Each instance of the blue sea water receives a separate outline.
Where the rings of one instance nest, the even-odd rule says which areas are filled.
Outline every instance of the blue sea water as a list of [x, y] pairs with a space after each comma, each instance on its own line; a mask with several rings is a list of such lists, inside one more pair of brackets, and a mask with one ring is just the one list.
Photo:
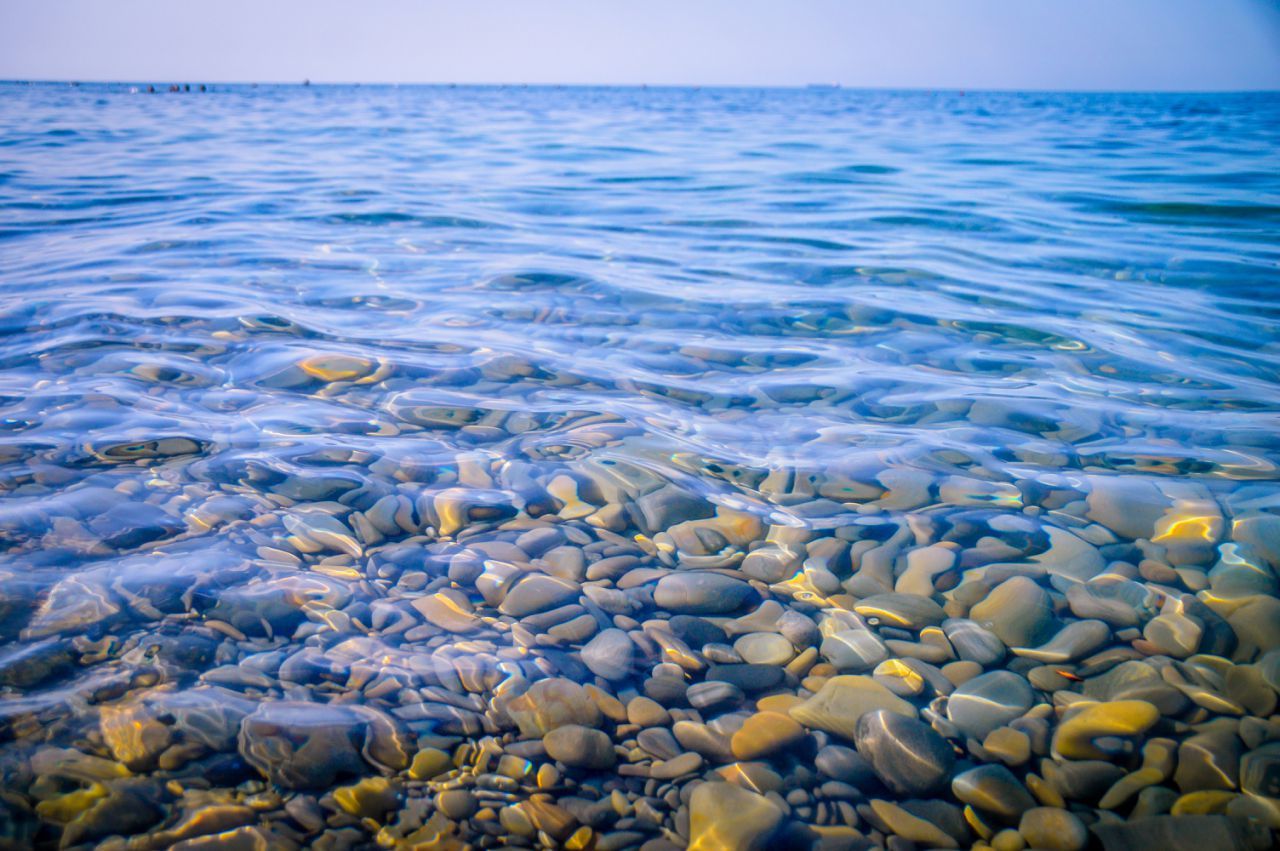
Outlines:
[[[913, 548], [948, 547], [961, 556], [923, 592], [956, 618], [996, 584], [964, 572], [993, 562], [1026, 564], [1057, 546], [1060, 528], [1101, 553], [1098, 566], [1063, 583], [1030, 570], [1063, 624], [1088, 618], [1068, 608], [1067, 586], [1112, 577], [1140, 616], [1107, 625], [1106, 647], [1182, 665], [1198, 651], [1250, 667], [1274, 650], [1280, 485], [1280, 95], [1094, 94], [566, 87], [212, 86], [210, 91], [147, 94], [143, 85], [0, 84], [0, 713], [3, 786], [34, 809], [10, 808], [0, 825], [12, 839], [41, 843], [143, 833], [187, 807], [163, 781], [213, 776], [212, 785], [331, 786], [360, 762], [356, 751], [304, 781], [276, 769], [252, 722], [275, 705], [358, 706], [396, 719], [395, 747], [453, 746], [507, 730], [499, 693], [554, 674], [590, 682], [580, 649], [597, 626], [630, 631], [682, 611], [635, 590], [675, 569], [720, 570], [833, 631], [869, 592], [858, 543], [892, 541], [885, 593], [920, 593], [903, 575]], [[137, 794], [155, 811], [137, 824], [63, 823], [34, 806], [99, 778], [67, 749], [128, 764]], [[177, 695], [218, 705], [229, 728], [163, 760], [160, 753], [199, 736], [174, 732], [157, 748], [110, 727], [120, 712], [142, 729]], [[1223, 562], [1250, 564], [1249, 614], [1230, 638], [1173, 656], [1153, 618], [1197, 619], [1205, 636], [1248, 606], [1215, 584]], [[503, 598], [511, 583], [495, 561], [568, 584], [544, 607], [596, 625], [558, 635]], [[451, 593], [469, 621], [463, 638], [409, 601]], [[617, 694], [642, 692], [663, 656], [636, 637], [634, 669]], [[421, 680], [422, 655], [475, 660], [481, 675]], [[616, 555], [635, 559], [633, 582], [582, 568]], [[628, 596], [617, 612], [577, 592], [590, 583]], [[776, 552], [783, 573], [745, 567], [756, 551]], [[919, 638], [920, 625], [881, 623], [889, 640]], [[374, 723], [357, 713], [315, 720], [352, 730]], [[722, 617], [742, 612], [690, 604], [686, 613]], [[1181, 678], [1213, 687], [1208, 668]], [[364, 757], [393, 776], [404, 764]]]

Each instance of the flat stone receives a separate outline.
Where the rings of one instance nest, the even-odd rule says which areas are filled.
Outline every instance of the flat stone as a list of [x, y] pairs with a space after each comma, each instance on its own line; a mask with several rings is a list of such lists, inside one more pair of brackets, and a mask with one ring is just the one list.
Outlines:
[[914, 549], [906, 555], [907, 567], [896, 581], [894, 590], [899, 593], [928, 597], [935, 592], [934, 581], [935, 577], [951, 569], [956, 560], [956, 551], [946, 546], [935, 545]]
[[1025, 714], [1034, 703], [1034, 693], [1026, 680], [1010, 671], [998, 670], [979, 675], [959, 686], [947, 700], [947, 717], [966, 735], [981, 740], [994, 730]]
[[511, 700], [507, 706], [507, 712], [516, 723], [525, 738], [539, 738], [557, 727], [570, 724], [592, 727], [598, 726], [602, 719], [600, 710], [587, 691], [579, 684], [565, 678], [553, 678], [538, 681], [532, 684], [525, 693]]
[[691, 647], [699, 649], [708, 644], [722, 644], [728, 642], [728, 637], [725, 631], [718, 626], [702, 618], [689, 615], [676, 615], [669, 620], [668, 624], [674, 634]]
[[1162, 493], [1152, 479], [1125, 475], [1089, 476], [1091, 489], [1086, 499], [1087, 511], [1086, 516], [1128, 539], [1152, 538], [1156, 524], [1171, 504], [1171, 500]]
[[1023, 813], [1019, 823], [1018, 831], [1029, 847], [1049, 851], [1081, 851], [1087, 846], [1089, 839], [1088, 831], [1083, 822], [1075, 815], [1067, 810], [1054, 807], [1035, 807]]
[[1052, 749], [1055, 755], [1068, 759], [1109, 759], [1133, 749], [1127, 739], [1141, 735], [1159, 720], [1160, 714], [1154, 705], [1141, 700], [1122, 700], [1084, 706], [1068, 715], [1061, 721], [1053, 737]]
[[474, 613], [473, 607], [465, 595], [453, 589], [446, 590], [412, 600], [411, 604], [423, 617], [427, 622], [449, 632], [460, 633], [470, 632], [482, 625]]
[[826, 637], [821, 644], [820, 651], [821, 655], [841, 672], [861, 673], [872, 669], [889, 657], [889, 651], [884, 642], [873, 632], [867, 629], [851, 629], [835, 633]]
[[861, 754], [851, 748], [838, 745], [828, 745], [820, 750], [815, 758], [814, 765], [821, 774], [855, 787], [862, 787], [876, 780], [876, 775], [869, 761]]
[[805, 726], [841, 736], [850, 741], [854, 741], [857, 722], [864, 714], [882, 709], [913, 718], [918, 714], [914, 706], [894, 694], [870, 677], [853, 675], [831, 677], [817, 693], [803, 703], [790, 709], [791, 717]]
[[616, 756], [611, 739], [601, 731], [579, 725], [571, 724], [555, 728], [545, 735], [543, 740], [548, 756], [570, 767], [592, 770], [603, 770], [612, 768], [616, 762]]
[[731, 683], [712, 680], [689, 686], [686, 697], [690, 705], [697, 709], [706, 711], [711, 710], [732, 708], [740, 705], [745, 698], [744, 691]]
[[1111, 637], [1111, 628], [1101, 620], [1091, 620], [1074, 621], [1061, 629], [1047, 642], [1035, 648], [1013, 648], [1014, 654], [1046, 664], [1060, 664], [1082, 658], [1107, 644]]
[[927, 626], [941, 624], [947, 617], [941, 606], [928, 597], [916, 594], [890, 592], [871, 596], [857, 602], [854, 606], [854, 611], [866, 618], [875, 620], [880, 624], [915, 630], [919, 630]]
[[1017, 823], [1024, 813], [1036, 806], [1036, 801], [1011, 772], [1002, 765], [983, 765], [956, 775], [951, 784], [952, 792], [959, 800], [1008, 823]]
[[767, 757], [777, 752], [785, 750], [798, 744], [806, 735], [804, 728], [789, 716], [774, 712], [761, 712], [747, 718], [743, 725], [731, 738], [731, 748], [736, 759], [748, 761]]
[[770, 847], [775, 833], [783, 821], [784, 813], [777, 805], [764, 796], [730, 783], [718, 782], [705, 782], [694, 787], [689, 806], [690, 851], [764, 851]]
[[945, 740], [927, 725], [916, 719], [885, 710], [877, 710], [862, 715], [857, 724], [855, 739], [858, 752], [867, 758], [878, 776], [889, 788], [900, 795], [915, 796], [929, 795], [945, 785], [955, 762], [953, 749]]
[[702, 769], [705, 761], [700, 754], [689, 752], [680, 755], [660, 763], [655, 763], [650, 769], [650, 777], [660, 780], [670, 780], [698, 772]]
[[1015, 576], [998, 585], [981, 601], [971, 608], [970, 618], [996, 635], [1005, 645], [1015, 647], [1035, 647], [1050, 639], [1058, 629], [1049, 593], [1029, 577]]
[[633, 672], [635, 646], [627, 633], [619, 629], [606, 629], [595, 636], [581, 651], [582, 662], [596, 675], [610, 681], [619, 681], [627, 679]]
[[626, 705], [627, 719], [629, 723], [642, 727], [666, 726], [671, 723], [671, 715], [662, 705], [651, 699], [644, 696], [637, 696]]
[[1001, 661], [1006, 654], [1006, 645], [994, 633], [972, 620], [966, 619], [949, 619], [941, 625], [945, 635], [952, 645], [961, 660], [973, 662], [984, 667], [989, 667]]
[[746, 663], [780, 666], [786, 665], [796, 654], [791, 642], [781, 635], [773, 633], [752, 633], [739, 637], [734, 643], [734, 649]]
[[498, 608], [499, 613], [519, 618], [545, 611], [578, 599], [581, 592], [580, 586], [576, 582], [540, 573], [530, 573], [515, 583], [506, 594]]
[[726, 614], [738, 610], [757, 597], [755, 590], [744, 581], [723, 574], [701, 571], [684, 571], [663, 576], [658, 582], [654, 592], [654, 602], [660, 608], [674, 613], [693, 614]]
[[874, 799], [869, 805], [875, 814], [892, 832], [901, 838], [928, 848], [959, 848], [957, 840], [926, 819], [916, 816], [897, 804], [886, 800]]

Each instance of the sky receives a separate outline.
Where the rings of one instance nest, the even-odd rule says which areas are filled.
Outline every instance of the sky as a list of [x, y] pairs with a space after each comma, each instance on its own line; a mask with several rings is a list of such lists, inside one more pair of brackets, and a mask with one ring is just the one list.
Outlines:
[[0, 79], [24, 79], [223, 82], [248, 81], [387, 82], [780, 85], [836, 82], [849, 87], [1112, 90], [1215, 90], [1280, 89], [1280, 0], [643, 0], [348, 0], [0, 0]]

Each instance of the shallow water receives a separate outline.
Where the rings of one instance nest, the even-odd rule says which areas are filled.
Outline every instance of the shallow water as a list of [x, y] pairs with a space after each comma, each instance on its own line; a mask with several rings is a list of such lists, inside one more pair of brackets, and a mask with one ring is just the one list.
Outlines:
[[[737, 845], [717, 807], [759, 813], [773, 844], [940, 842], [919, 820], [963, 847], [1021, 822], [972, 804], [952, 780], [978, 765], [1001, 764], [1044, 805], [1069, 808], [1080, 826], [1139, 825], [1125, 842], [1150, 843], [1169, 809], [1246, 847], [1280, 825], [1280, 596], [1280, 270], [1280, 96], [1082, 95], [750, 90], [218, 86], [206, 93], [143, 95], [125, 86], [0, 85], [0, 361], [0, 833], [16, 846], [158, 847], [210, 833], [279, 847], [568, 841], [608, 848]], [[934, 783], [897, 785], [881, 765], [847, 776], [822, 770], [855, 735], [795, 705], [825, 688], [891, 691], [955, 760]], [[602, 696], [653, 696], [710, 740], [728, 742], [762, 705], [786, 743], [749, 762], [704, 742], [697, 765], [663, 778], [669, 734], [644, 736]], [[1028, 754], [1004, 754], [963, 722], [952, 691], [985, 668], [993, 699], [1018, 705], [994, 726]], [[604, 771], [548, 757], [538, 739], [563, 721], [601, 729], [619, 749]], [[1124, 701], [1119, 719], [1069, 743], [1077, 701]], [[1126, 773], [1160, 761], [1161, 747], [1176, 754], [1143, 794], [1104, 795]], [[1103, 761], [1119, 767], [1084, 792], [1058, 775]], [[470, 790], [472, 812], [434, 796], [452, 786]], [[999, 646], [989, 659], [953, 633], [968, 631]], [[450, 771], [428, 779], [432, 747], [451, 755]], [[564, 708], [556, 721], [525, 719], [530, 704]], [[599, 709], [558, 677], [599, 686]], [[894, 730], [887, 737], [913, 752], [923, 732]], [[872, 763], [883, 746], [869, 731], [856, 750]], [[765, 668], [716, 669], [759, 652]], [[754, 790], [748, 799], [721, 800], [733, 783]]]

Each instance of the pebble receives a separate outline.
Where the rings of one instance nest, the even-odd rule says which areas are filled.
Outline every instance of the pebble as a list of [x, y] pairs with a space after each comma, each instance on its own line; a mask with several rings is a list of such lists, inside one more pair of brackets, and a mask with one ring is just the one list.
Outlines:
[[927, 626], [941, 624], [946, 618], [945, 612], [938, 604], [928, 597], [923, 595], [891, 592], [867, 597], [855, 604], [853, 608], [856, 613], [879, 623], [917, 631]]
[[948, 719], [966, 735], [981, 740], [994, 730], [1021, 716], [1030, 709], [1034, 701], [1034, 693], [1026, 680], [1011, 671], [1000, 670], [982, 674], [961, 684], [947, 699], [946, 710]]
[[747, 718], [741, 727], [731, 736], [731, 748], [735, 759], [747, 761], [764, 758], [796, 746], [806, 735], [804, 728], [789, 716], [775, 712], [760, 712]]
[[668, 726], [672, 721], [670, 713], [662, 705], [651, 699], [643, 696], [637, 696], [626, 704], [627, 722], [643, 727]]
[[896, 793], [909, 796], [929, 795], [945, 785], [949, 778], [955, 761], [951, 746], [929, 726], [914, 718], [883, 710], [862, 714], [856, 726], [855, 740], [857, 751], [869, 760], [874, 771], [887, 786]]
[[699, 615], [708, 614], [725, 614], [739, 610], [756, 596], [756, 592], [745, 582], [723, 574], [700, 571], [686, 571], [665, 576], [659, 580], [653, 594], [655, 604], [670, 612]]
[[1050, 639], [1057, 629], [1053, 608], [1048, 592], [1033, 580], [1022, 576], [1015, 576], [999, 584], [981, 601], [972, 607], [969, 614], [971, 619], [997, 636], [1007, 647], [1035, 647]]
[[635, 646], [627, 633], [619, 629], [606, 629], [598, 634], [585, 645], [581, 652], [582, 662], [596, 675], [609, 681], [623, 681], [632, 673]]
[[1103, 703], [1086, 705], [1070, 713], [1061, 720], [1053, 738], [1052, 747], [1054, 754], [1066, 759], [1110, 759], [1133, 748], [1127, 739], [1141, 735], [1160, 718], [1159, 710], [1148, 702], [1136, 700], [1122, 700]]
[[574, 724], [569, 724], [552, 729], [542, 738], [548, 756], [572, 768], [595, 770], [611, 769], [616, 764], [616, 756], [611, 738], [601, 731]]
[[771, 847], [772, 841], [784, 818], [784, 811], [769, 798], [730, 783], [720, 782], [708, 782], [697, 785], [689, 800], [690, 851], [763, 851]]
[[859, 673], [869, 670], [889, 658], [889, 651], [884, 642], [872, 631], [865, 629], [854, 629], [843, 631], [830, 635], [823, 640], [820, 650], [821, 655], [839, 670], [845, 672]]
[[734, 649], [745, 663], [778, 666], [786, 665], [796, 654], [789, 640], [781, 635], [773, 633], [750, 633], [738, 638], [733, 644]]
[[548, 610], [577, 599], [580, 593], [580, 588], [576, 582], [544, 574], [532, 573], [517, 581], [506, 594], [498, 608], [499, 613], [519, 618]]
[[1030, 847], [1050, 851], [1081, 851], [1088, 845], [1089, 837], [1087, 828], [1076, 815], [1064, 809], [1045, 807], [1035, 807], [1023, 813], [1019, 822], [1018, 831]]
[[854, 675], [835, 676], [824, 683], [821, 689], [806, 701], [790, 710], [791, 717], [805, 726], [841, 736], [847, 740], [854, 741], [857, 722], [864, 714], [882, 709], [913, 718], [917, 715], [914, 706], [894, 694], [870, 677]]
[[1009, 770], [1001, 765], [988, 764], [973, 768], [956, 775], [951, 782], [952, 793], [961, 801], [1008, 823], [1017, 823], [1022, 814], [1036, 806], [1035, 799]]

